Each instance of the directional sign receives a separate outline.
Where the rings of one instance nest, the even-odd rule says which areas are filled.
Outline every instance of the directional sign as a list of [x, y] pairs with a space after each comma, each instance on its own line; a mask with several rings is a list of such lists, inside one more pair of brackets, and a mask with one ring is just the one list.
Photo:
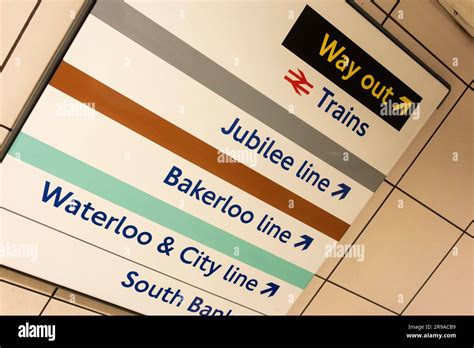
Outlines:
[[286, 313], [366, 204], [402, 153], [446, 94], [448, 88], [344, 1], [276, 2], [96, 2], [64, 56], [57, 56], [57, 66], [2, 163], [2, 238], [15, 245], [34, 243], [39, 250], [36, 262], [23, 258], [5, 258], [5, 264], [144, 314], [223, 315]]

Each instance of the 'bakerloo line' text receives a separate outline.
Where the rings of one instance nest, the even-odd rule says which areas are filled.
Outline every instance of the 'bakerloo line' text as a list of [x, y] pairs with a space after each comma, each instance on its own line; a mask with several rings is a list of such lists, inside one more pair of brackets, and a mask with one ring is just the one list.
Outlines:
[[[268, 213], [257, 214], [251, 210], [243, 207], [232, 195], [222, 195], [206, 186], [202, 179], [193, 179], [184, 175], [184, 171], [178, 166], [173, 165], [162, 182], [166, 185], [182, 193], [221, 214], [224, 218], [235, 220], [244, 225], [253, 225], [256, 233], [265, 238], [271, 238], [277, 242], [293, 248], [303, 239], [308, 239], [308, 235], [296, 233], [278, 223], [277, 219]], [[66, 213], [81, 217], [85, 221], [91, 221], [94, 225], [115, 231], [116, 234], [121, 234], [128, 239], [135, 239], [140, 245], [148, 245], [152, 239], [151, 233], [146, 231], [141, 232], [133, 225], [127, 225], [125, 216], [120, 218], [107, 214], [102, 211], [97, 211], [91, 202], [83, 203], [75, 197], [75, 193], [66, 191], [60, 186], [55, 187], [47, 180], [44, 185], [42, 200], [45, 203], [51, 202], [55, 208], [63, 207]]]

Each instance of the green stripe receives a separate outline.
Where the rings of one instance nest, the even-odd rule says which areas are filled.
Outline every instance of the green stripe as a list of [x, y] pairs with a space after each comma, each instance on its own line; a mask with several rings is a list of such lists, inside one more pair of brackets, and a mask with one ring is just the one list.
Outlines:
[[[253, 245], [185, 212], [99, 170], [24, 133], [20, 133], [11, 148], [9, 154], [16, 157], [17, 152], [21, 160], [124, 208], [154, 222], [166, 227], [235, 259], [301, 288], [305, 287], [312, 277], [312, 273], [279, 257]], [[235, 247], [239, 247], [239, 255], [235, 257], [234, 252]]]

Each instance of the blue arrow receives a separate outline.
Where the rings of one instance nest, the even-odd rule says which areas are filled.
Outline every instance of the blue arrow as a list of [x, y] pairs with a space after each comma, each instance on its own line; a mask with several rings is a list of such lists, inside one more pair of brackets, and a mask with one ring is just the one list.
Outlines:
[[350, 187], [345, 184], [342, 183], [337, 186], [341, 189], [331, 193], [332, 197], [333, 196], [341, 194], [340, 198], [338, 199], [340, 200], [344, 199], [347, 195], [351, 189], [351, 187]]
[[314, 239], [311, 237], [307, 235], [301, 235], [302, 241], [298, 242], [294, 244], [294, 247], [297, 247], [303, 245], [302, 251], [306, 250], [310, 246]]
[[280, 286], [272, 282], [270, 282], [265, 285], [269, 286], [269, 287], [265, 289], [260, 292], [262, 294], [269, 293], [271, 293], [267, 296], [270, 297], [274, 296], [277, 291], [278, 290]]

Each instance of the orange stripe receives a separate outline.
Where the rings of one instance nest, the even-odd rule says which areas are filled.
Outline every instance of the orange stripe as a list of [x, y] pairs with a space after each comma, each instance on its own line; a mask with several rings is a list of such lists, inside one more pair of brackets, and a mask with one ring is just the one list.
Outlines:
[[[312, 227], [338, 241], [348, 228], [348, 224], [308, 201], [246, 166], [226, 156], [229, 161], [222, 162], [217, 160], [219, 151], [206, 143], [105, 85], [67, 63], [63, 61], [58, 68], [50, 83], [53, 86], [77, 100], [86, 103], [94, 101], [96, 110], [115, 121], [226, 181], [238, 187], [261, 200]], [[292, 208], [288, 207], [291, 199], [294, 203]]]

